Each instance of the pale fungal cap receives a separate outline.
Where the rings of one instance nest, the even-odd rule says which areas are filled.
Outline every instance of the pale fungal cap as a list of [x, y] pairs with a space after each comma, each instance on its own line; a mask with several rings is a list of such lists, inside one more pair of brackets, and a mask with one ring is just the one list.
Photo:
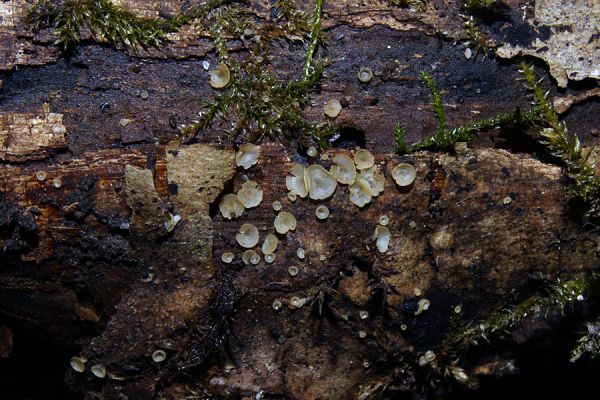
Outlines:
[[398, 186], [403, 187], [410, 186], [414, 181], [416, 177], [416, 173], [415, 169], [412, 165], [405, 163], [401, 163], [394, 167], [392, 171], [392, 176]]
[[87, 360], [86, 358], [78, 357], [72, 357], [70, 360], [70, 365], [73, 370], [77, 372], [81, 373], [85, 371], [85, 364]]
[[352, 203], [360, 207], [362, 207], [368, 203], [370, 203], [372, 199], [372, 193], [369, 184], [365, 180], [361, 178], [357, 178], [353, 184], [349, 186], [349, 198]]
[[219, 204], [219, 209], [222, 215], [226, 219], [230, 219], [239, 217], [243, 214], [244, 210], [244, 205], [236, 194], [227, 194], [223, 196]]
[[240, 227], [239, 232], [236, 236], [236, 240], [242, 247], [247, 248], [252, 248], [258, 243], [259, 239], [259, 233], [257, 228], [252, 224], [245, 223]]
[[321, 159], [326, 161], [327, 160], [329, 159], [329, 155], [326, 153], [322, 153], [321, 158]]
[[417, 225], [415, 221], [410, 221], [409, 223], [409, 227], [412, 229], [416, 228]]
[[414, 313], [414, 315], [418, 315], [422, 313], [424, 311], [428, 310], [430, 306], [430, 301], [427, 299], [420, 299], [418, 303], [418, 308]]
[[362, 83], [367, 83], [371, 81], [373, 77], [373, 73], [371, 69], [367, 67], [361, 67], [357, 75], [358, 80]]
[[400, 328], [402, 331], [406, 331], [408, 327], [407, 326], [406, 324], [402, 324], [400, 327]]
[[157, 363], [163, 362], [166, 358], [166, 352], [160, 348], [152, 353], [152, 360]]
[[251, 143], [241, 144], [238, 151], [236, 154], [236, 165], [248, 169], [253, 165], [257, 164], [259, 158], [260, 152], [260, 146], [255, 145]]
[[260, 262], [260, 255], [256, 252], [250, 256], [250, 260], [251, 264], [256, 265]]
[[265, 238], [265, 239], [262, 245], [261, 249], [264, 255], [265, 254], [273, 253], [276, 251], [279, 241], [279, 239], [273, 234], [268, 234]]
[[464, 52], [464, 55], [466, 59], [470, 59], [472, 55], [472, 50], [468, 47], [467, 47]]
[[316, 157], [318, 153], [317, 154], [317, 150], [314, 146], [310, 146], [307, 150], [307, 155], [310, 157]]
[[264, 255], [264, 257], [265, 261], [270, 264], [274, 262], [275, 258], [275, 255], [272, 253], [268, 253]]
[[336, 154], [332, 160], [335, 164], [330, 169], [330, 173], [336, 178], [338, 182], [342, 184], [346, 184], [350, 185], [355, 181], [356, 175], [356, 170], [354, 162], [351, 158], [346, 155], [342, 154]]
[[61, 178], [57, 178], [59, 177], [53, 179], [53, 186], [56, 188], [60, 188], [62, 186], [62, 182]]
[[277, 200], [272, 203], [273, 210], [278, 211], [280, 211], [281, 210], [283, 206], [281, 202]]
[[321, 205], [316, 208], [315, 213], [316, 217], [320, 220], [324, 220], [324, 219], [328, 218], [329, 214], [329, 210], [326, 206], [322, 205]]
[[36, 179], [39, 181], [44, 181], [46, 179], [47, 175], [45, 171], [37, 171], [35, 174]]
[[286, 176], [286, 186], [290, 193], [297, 195], [303, 198], [307, 196], [308, 192], [307, 183], [305, 179], [305, 175], [306, 169], [303, 165], [299, 164], [294, 164], [290, 172], [291, 176], [290, 175]]
[[272, 306], [273, 310], [278, 311], [282, 308], [283, 304], [282, 303], [279, 299], [275, 299], [272, 304]]
[[263, 192], [255, 181], [249, 180], [243, 184], [241, 189], [238, 191], [237, 195], [240, 201], [241, 201], [245, 208], [252, 208], [258, 206], [262, 202], [263, 196]]
[[213, 88], [218, 89], [222, 89], [226, 87], [229, 83], [231, 78], [229, 68], [223, 63], [219, 63], [216, 70], [209, 71], [210, 79], [210, 84]]
[[302, 248], [298, 248], [296, 253], [298, 258], [303, 259], [305, 258], [305, 250]]
[[181, 217], [178, 215], [174, 215], [170, 213], [169, 212], [169, 217], [167, 221], [164, 222], [165, 230], [166, 228], [167, 232], [172, 232], [179, 221], [180, 223]]
[[390, 232], [388, 228], [384, 226], [378, 225], [375, 230], [373, 236], [373, 240], [376, 240], [376, 244], [378, 251], [382, 253], [387, 253], [389, 245], [391, 236]]
[[371, 168], [374, 164], [374, 157], [371, 152], [365, 149], [360, 149], [355, 152], [354, 159], [357, 168], [361, 170]]
[[373, 166], [369, 168], [362, 171], [357, 177], [364, 179], [368, 183], [371, 190], [373, 196], [377, 196], [384, 191], [385, 183], [385, 177], [382, 171], [376, 166]]
[[336, 99], [331, 99], [324, 105], [323, 110], [325, 114], [325, 115], [331, 118], [335, 118], [340, 114], [342, 107], [340, 101]]
[[299, 273], [299, 268], [296, 266], [291, 266], [289, 267], [288, 268], [288, 272], [290, 276], [294, 277], [298, 275]]
[[379, 224], [383, 226], [387, 226], [389, 223], [389, 218], [386, 214], [379, 216]]
[[92, 365], [91, 370], [92, 374], [98, 378], [102, 378], [101, 379], [106, 377], [106, 370], [104, 366], [100, 364], [98, 364], [93, 366]]
[[306, 185], [309, 191], [309, 197], [314, 200], [320, 200], [328, 198], [334, 193], [337, 186], [337, 180], [321, 166], [317, 164], [312, 164], [306, 170]]
[[512, 202], [512, 198], [510, 196], [506, 196], [503, 200], [502, 203], [505, 205], [507, 205], [511, 203]]
[[368, 311], [364, 310], [360, 310], [359, 313], [360, 319], [364, 319], [363, 320], [368, 318], [369, 316], [369, 315]]
[[288, 198], [291, 202], [295, 202], [297, 198], [297, 195], [295, 193], [289, 192], [287, 196]]
[[274, 226], [276, 230], [279, 234], [286, 234], [288, 231], [296, 229], [296, 218], [290, 213], [285, 211], [281, 211], [275, 218], [274, 222]]
[[462, 311], [462, 306], [460, 305], [456, 305], [453, 309], [456, 314], [460, 314]]
[[290, 306], [297, 309], [302, 307], [306, 304], [307, 300], [306, 298], [302, 298], [295, 296], [290, 299]]
[[364, 360], [363, 363], [363, 367], [365, 368], [369, 368], [370, 366], [370, 364], [368, 360]]
[[242, 260], [245, 265], [249, 265], [252, 263], [252, 259], [256, 257], [253, 257], [258, 254], [253, 250], [249, 249], [250, 250], [246, 250], [242, 255]]
[[322, 253], [319, 257], [320, 262], [321, 261], [324, 261], [328, 258], [324, 255]]
[[221, 259], [223, 262], [228, 264], [232, 262], [234, 258], [234, 253], [230, 251], [227, 251], [222, 254]]
[[432, 362], [436, 359], [436, 356], [434, 352], [430, 350], [429, 350], [425, 352], [425, 354], [420, 357], [418, 362], [420, 366], [424, 366]]
[[366, 338], [367, 334], [364, 330], [359, 330], [358, 333], [359, 338], [363, 339]]

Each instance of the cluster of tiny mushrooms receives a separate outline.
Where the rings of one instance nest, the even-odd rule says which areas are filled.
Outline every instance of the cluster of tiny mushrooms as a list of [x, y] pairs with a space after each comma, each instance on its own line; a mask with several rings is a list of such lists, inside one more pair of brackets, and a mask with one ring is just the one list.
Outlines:
[[[383, 193], [385, 184], [385, 176], [371, 152], [357, 147], [352, 158], [348, 154], [338, 153], [331, 158], [331, 165], [328, 172], [321, 164], [315, 163], [306, 166], [295, 163], [286, 177], [287, 197], [291, 202], [308, 197], [313, 200], [328, 200], [334, 193], [338, 185], [347, 185], [350, 202], [360, 208], [370, 203], [372, 199]], [[230, 193], [223, 196], [220, 201], [219, 208], [222, 217], [230, 221], [242, 216], [245, 210], [259, 206], [263, 199], [263, 191], [255, 181], [246, 180], [236, 194]], [[258, 228], [254, 224], [245, 223], [240, 226], [236, 241], [245, 250], [242, 255], [242, 262], [246, 265], [258, 265], [262, 258], [254, 248], [258, 245], [260, 237]], [[276, 233], [282, 236], [296, 230], [297, 220], [293, 214], [283, 210], [283, 204], [277, 200], [271, 205], [276, 213], [273, 224]], [[260, 156], [260, 146], [250, 143], [239, 145], [235, 160], [237, 166], [247, 170], [258, 163]], [[390, 221], [386, 214], [380, 216], [372, 238], [379, 253], [387, 253], [392, 235], [387, 226]], [[413, 165], [406, 163], [398, 163], [389, 172], [399, 188], [410, 188], [416, 177], [416, 171]], [[209, 71], [211, 86], [216, 89], [224, 89], [229, 85], [231, 76], [226, 64], [219, 63], [216, 70]], [[266, 263], [271, 264], [275, 261], [275, 252], [279, 244], [279, 239], [276, 234], [270, 233], [265, 236], [260, 249]], [[324, 114], [330, 118], [336, 118], [343, 109], [338, 99], [330, 99], [323, 107]], [[86, 370], [87, 357], [82, 356], [71, 357], [70, 364], [73, 370], [80, 373]], [[95, 364], [89, 369], [96, 378], [110, 377], [114, 379], [120, 379], [108, 373], [102, 364]], [[294, 296], [289, 299], [288, 307], [293, 310], [301, 308], [308, 302], [309, 298]], [[330, 211], [326, 205], [320, 203], [315, 210], [315, 217], [322, 222], [329, 217]], [[367, 83], [374, 77], [370, 68], [362, 67], [356, 76], [360, 82]], [[157, 363], [163, 362], [167, 356], [163, 349], [156, 349], [151, 356], [152, 360]], [[225, 251], [221, 256], [221, 261], [226, 264], [232, 263], [235, 257], [234, 251]], [[428, 309], [430, 302], [426, 299], [420, 299], [415, 316]], [[173, 230], [181, 218], [176, 214], [167, 225], [168, 232]], [[288, 269], [289, 276], [294, 277], [301, 273], [297, 265], [290, 265]], [[273, 310], [278, 311], [284, 306], [280, 299], [275, 299], [272, 304]], [[307, 149], [307, 155], [314, 159], [318, 154], [317, 149], [312, 146]], [[306, 251], [302, 248], [297, 248], [296, 255], [301, 260], [306, 257]], [[361, 319], [365, 319], [369, 316], [367, 311], [361, 310], [359, 314]], [[326, 163], [329, 159], [328, 153], [323, 153], [320, 159]], [[39, 171], [36, 176], [38, 180], [43, 181], [45, 177]], [[360, 330], [358, 334], [360, 338], [366, 338], [366, 332]], [[326, 255], [320, 255], [320, 261], [326, 260]]]

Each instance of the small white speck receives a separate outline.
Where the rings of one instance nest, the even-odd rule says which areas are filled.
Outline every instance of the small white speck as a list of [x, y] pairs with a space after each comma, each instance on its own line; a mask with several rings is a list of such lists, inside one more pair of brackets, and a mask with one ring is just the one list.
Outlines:
[[388, 44], [387, 49], [391, 49], [391, 45], [389, 45]]
[[204, 60], [202, 63], [203, 68], [207, 71], [208, 71], [210, 67], [210, 63], [208, 61]]
[[464, 55], [466, 59], [470, 59], [472, 55], [472, 51], [471, 49], [467, 47], [464, 52]]
[[580, 294], [580, 295], [577, 296], [577, 300], [580, 301], [584, 301], [584, 296]]

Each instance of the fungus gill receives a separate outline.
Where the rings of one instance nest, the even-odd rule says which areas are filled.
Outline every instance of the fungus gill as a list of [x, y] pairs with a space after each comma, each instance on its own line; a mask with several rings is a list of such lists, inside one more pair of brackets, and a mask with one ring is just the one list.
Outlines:
[[335, 164], [330, 169], [330, 173], [336, 178], [339, 183], [349, 185], [353, 183], [356, 177], [356, 170], [354, 162], [351, 158], [346, 155], [342, 154], [337, 154], [332, 159]]
[[260, 154], [260, 146], [255, 145], [251, 143], [247, 143], [240, 145], [238, 152], [236, 154], [236, 165], [248, 169], [253, 165], [257, 164]]
[[241, 189], [238, 191], [237, 195], [240, 201], [241, 201], [245, 208], [252, 208], [258, 206], [262, 202], [263, 196], [263, 192], [255, 181], [249, 180], [243, 184]]
[[392, 176], [397, 185], [401, 187], [406, 187], [411, 185], [414, 181], [416, 177], [416, 173], [415, 169], [412, 165], [405, 163], [399, 163], [391, 172]]
[[320, 200], [328, 198], [334, 193], [337, 186], [337, 180], [321, 166], [317, 164], [312, 164], [306, 170], [306, 185], [308, 189], [310, 198], [314, 200]]
[[224, 63], [219, 63], [216, 70], [209, 71], [210, 79], [210, 84], [213, 88], [218, 89], [224, 89], [230, 83], [231, 77], [229, 69]]
[[259, 233], [257, 228], [252, 224], [245, 223], [240, 227], [239, 232], [236, 236], [236, 240], [242, 247], [247, 248], [252, 248], [258, 243], [259, 239]]
[[244, 210], [244, 205], [236, 194], [227, 194], [223, 196], [219, 204], [219, 209], [223, 217], [223, 218], [230, 219], [239, 217], [243, 214]]
[[296, 223], [297, 225], [296, 218], [290, 213], [285, 211], [281, 211], [276, 217], [274, 221], [274, 226], [276, 230], [279, 234], [286, 234], [288, 231], [296, 229]]

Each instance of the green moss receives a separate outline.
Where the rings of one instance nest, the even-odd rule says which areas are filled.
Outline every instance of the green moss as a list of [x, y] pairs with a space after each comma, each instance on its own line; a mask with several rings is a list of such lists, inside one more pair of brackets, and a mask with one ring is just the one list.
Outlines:
[[588, 206], [588, 216], [597, 218], [600, 214], [600, 180], [595, 174], [594, 162], [590, 156], [592, 150], [584, 151], [576, 134], [569, 132], [565, 124], [561, 122], [551, 103], [547, 98], [548, 93], [541, 89], [532, 67], [528, 64], [522, 63], [520, 67], [526, 85], [533, 97], [536, 111], [542, 117], [544, 125], [541, 133], [544, 139], [543, 143], [547, 146], [550, 153], [562, 161], [566, 169], [567, 174], [570, 180], [570, 191], [572, 196], [583, 200]]
[[314, 54], [321, 38], [321, 24], [322, 16], [323, 0], [316, 0], [314, 13], [311, 20], [310, 43], [306, 52], [305, 59], [303, 67], [303, 79], [308, 80], [313, 72], [313, 66], [312, 66]]
[[477, 19], [472, 16], [467, 16], [466, 20], [464, 25], [469, 39], [467, 45], [474, 51], [473, 60], [475, 60], [477, 56], [480, 52], [485, 55], [488, 53], [489, 49], [485, 42], [484, 36], [479, 27]]
[[590, 322], [586, 323], [586, 329], [587, 331], [577, 342], [571, 353], [570, 362], [576, 362], [587, 353], [592, 358], [598, 358], [600, 355], [600, 317], [594, 322]]
[[429, 88], [432, 94], [432, 102], [434, 111], [438, 120], [438, 127], [435, 135], [420, 142], [410, 145], [406, 145], [404, 137], [404, 132], [398, 123], [395, 130], [396, 150], [399, 154], [408, 153], [426, 149], [435, 150], [449, 150], [458, 142], [468, 142], [473, 140], [476, 132], [483, 131], [497, 126], [501, 126], [511, 124], [520, 124], [531, 123], [539, 118], [537, 110], [531, 110], [523, 113], [517, 108], [514, 112], [498, 114], [492, 117], [473, 121], [459, 127], [451, 129], [446, 129], [446, 117], [443, 109], [441, 96], [432, 77], [426, 73], [422, 72], [421, 76]]

